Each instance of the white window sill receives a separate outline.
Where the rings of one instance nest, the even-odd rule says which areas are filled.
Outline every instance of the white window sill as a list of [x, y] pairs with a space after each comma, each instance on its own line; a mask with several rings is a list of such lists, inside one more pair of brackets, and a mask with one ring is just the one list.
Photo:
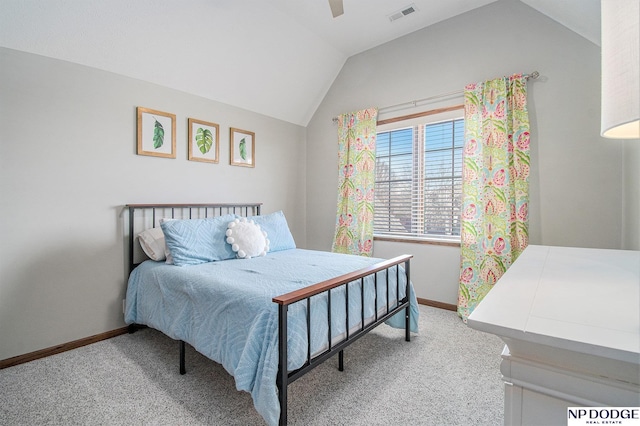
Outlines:
[[451, 238], [425, 237], [408, 236], [400, 235], [374, 235], [374, 241], [399, 242], [407, 243], [424, 244], [438, 245], [458, 247], [460, 246], [460, 239], [455, 237]]

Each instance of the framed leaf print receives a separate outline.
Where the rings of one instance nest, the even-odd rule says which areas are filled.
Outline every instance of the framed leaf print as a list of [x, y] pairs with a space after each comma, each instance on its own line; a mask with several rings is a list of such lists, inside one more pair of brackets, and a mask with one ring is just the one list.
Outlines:
[[137, 154], [169, 158], [176, 158], [176, 134], [175, 125], [176, 115], [142, 107], [137, 107]]
[[188, 138], [189, 142], [188, 153], [188, 159], [192, 161], [215, 163], [219, 163], [219, 125], [215, 123], [211, 123], [190, 118], [188, 120]]
[[255, 133], [234, 128], [230, 128], [230, 164], [238, 166], [251, 167], [255, 167]]

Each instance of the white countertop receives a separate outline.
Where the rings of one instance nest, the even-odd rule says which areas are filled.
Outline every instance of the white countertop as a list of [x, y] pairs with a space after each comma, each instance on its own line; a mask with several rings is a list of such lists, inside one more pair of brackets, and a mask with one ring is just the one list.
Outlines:
[[531, 245], [525, 250], [468, 318], [468, 325], [473, 328], [507, 338], [541, 344], [636, 364], [640, 363], [640, 251], [574, 248]]

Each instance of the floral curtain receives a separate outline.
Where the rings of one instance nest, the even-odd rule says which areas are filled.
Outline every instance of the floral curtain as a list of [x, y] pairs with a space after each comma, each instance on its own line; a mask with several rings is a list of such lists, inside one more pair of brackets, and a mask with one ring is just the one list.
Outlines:
[[377, 108], [370, 108], [365, 110], [339, 115], [338, 120], [338, 163], [339, 171], [337, 213], [334, 242], [332, 248], [333, 252], [371, 256], [373, 247], [374, 186], [375, 176], [375, 151]]
[[465, 142], [463, 154], [463, 194], [461, 216], [461, 267], [458, 303], [458, 313], [465, 322], [468, 316], [525, 248], [528, 244], [528, 186], [530, 166], [529, 144], [530, 139], [528, 114], [526, 104], [526, 78], [520, 74], [481, 83], [467, 85], [464, 92], [465, 100]]

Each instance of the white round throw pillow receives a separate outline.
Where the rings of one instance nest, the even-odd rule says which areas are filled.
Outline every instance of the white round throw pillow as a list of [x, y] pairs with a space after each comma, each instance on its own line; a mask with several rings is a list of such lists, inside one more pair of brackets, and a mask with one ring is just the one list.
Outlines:
[[236, 219], [228, 224], [228, 228], [226, 232], [226, 242], [232, 245], [232, 251], [236, 252], [238, 258], [248, 259], [259, 256], [265, 256], [269, 249], [269, 241], [267, 238], [267, 233], [261, 230], [259, 225], [255, 224], [254, 220], [247, 220], [245, 217]]

